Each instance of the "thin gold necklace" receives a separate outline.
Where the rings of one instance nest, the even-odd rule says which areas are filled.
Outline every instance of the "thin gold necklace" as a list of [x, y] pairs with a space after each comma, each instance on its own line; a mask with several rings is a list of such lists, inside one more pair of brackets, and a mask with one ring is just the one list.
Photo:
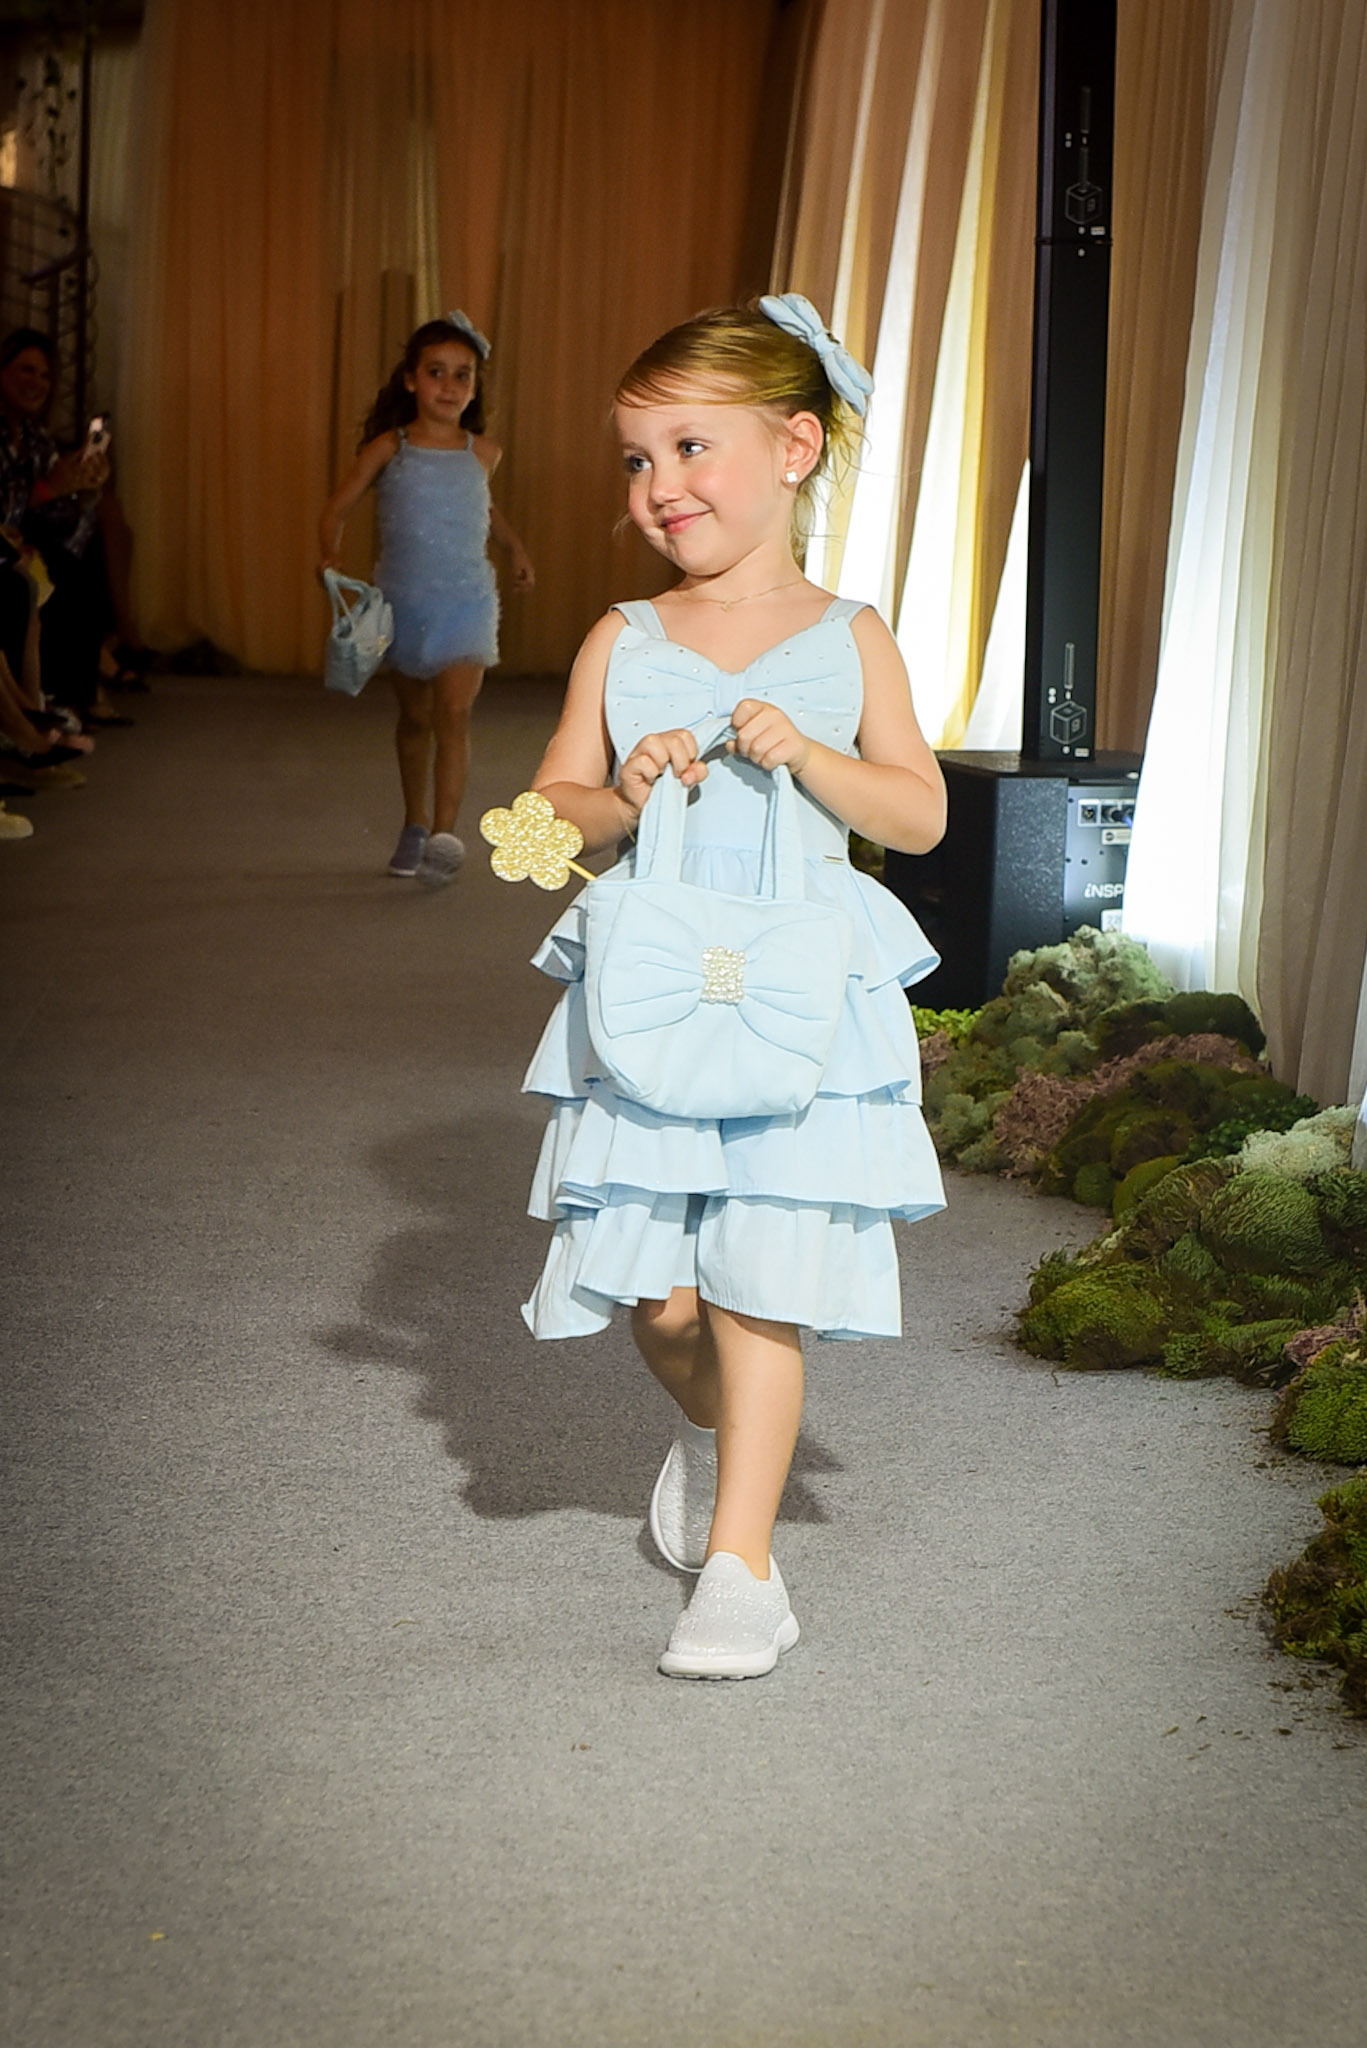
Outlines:
[[716, 604], [726, 613], [741, 603], [773, 594], [790, 587], [795, 587], [806, 580], [800, 576], [757, 592], [747, 593], [741, 596], [732, 598], [719, 598], [702, 595], [695, 590], [680, 593], [684, 599], [694, 598], [698, 601]]

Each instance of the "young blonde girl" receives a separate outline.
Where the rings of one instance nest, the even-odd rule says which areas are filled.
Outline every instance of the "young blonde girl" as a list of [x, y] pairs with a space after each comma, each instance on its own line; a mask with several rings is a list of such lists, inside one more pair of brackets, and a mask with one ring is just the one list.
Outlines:
[[404, 824], [387, 872], [438, 887], [451, 881], [465, 854], [454, 830], [468, 775], [470, 715], [487, 667], [497, 661], [498, 592], [486, 547], [490, 535], [509, 552], [514, 588], [531, 589], [535, 577], [526, 550], [490, 498], [489, 485], [503, 451], [485, 432], [481, 371], [490, 345], [465, 314], [458, 311], [418, 327], [368, 415], [358, 459], [327, 505], [320, 521], [321, 568], [337, 567], [344, 520], [368, 488], [377, 487], [381, 552], [374, 576], [394, 609], [395, 635], [388, 661], [400, 707], [395, 736], [405, 811]]
[[[549, 936], [537, 963], [570, 985], [533, 1060], [526, 1086], [554, 1098], [531, 1208], [556, 1226], [545, 1272], [524, 1312], [535, 1334], [554, 1338], [600, 1330], [621, 1301], [646, 1364], [678, 1406], [676, 1430], [650, 1502], [649, 1525], [664, 1556], [699, 1579], [659, 1665], [677, 1677], [760, 1676], [799, 1635], [770, 1543], [803, 1407], [802, 1329], [833, 1337], [899, 1334], [900, 1294], [890, 1218], [923, 1216], [943, 1205], [938, 1167], [920, 1115], [918, 1046], [903, 986], [931, 970], [936, 958], [903, 906], [848, 864], [847, 829], [911, 853], [930, 849], [944, 830], [944, 781], [914, 717], [907, 677], [892, 635], [872, 610], [833, 597], [804, 576], [793, 549], [819, 475], [855, 444], [870, 381], [803, 299], [789, 295], [699, 316], [662, 337], [631, 366], [615, 394], [631, 521], [680, 576], [653, 604], [618, 604], [587, 635], [535, 784], [595, 851], [631, 839], [656, 780], [670, 767], [690, 790], [683, 879], [736, 894], [758, 894], [760, 843], [772, 770], [785, 764], [798, 788], [808, 897], [845, 908], [856, 932], [845, 1014], [816, 1099], [796, 1115], [711, 1122], [665, 1116], [623, 1099], [594, 1070], [584, 1022], [582, 909], [574, 904]], [[735, 732], [726, 751], [700, 760], [696, 732], [726, 714]]]

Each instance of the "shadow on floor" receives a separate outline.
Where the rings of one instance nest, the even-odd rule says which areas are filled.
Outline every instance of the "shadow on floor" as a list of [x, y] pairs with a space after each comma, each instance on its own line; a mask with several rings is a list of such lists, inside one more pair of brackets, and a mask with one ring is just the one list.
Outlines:
[[[638, 1520], [670, 1431], [671, 1409], [634, 1352], [624, 1311], [611, 1329], [592, 1339], [540, 1343], [527, 1333], [518, 1309], [534, 1282], [546, 1240], [545, 1228], [526, 1219], [525, 1204], [540, 1122], [485, 1115], [409, 1133], [375, 1148], [367, 1163], [391, 1193], [423, 1213], [423, 1219], [399, 1230], [379, 1249], [359, 1296], [357, 1321], [321, 1331], [320, 1342], [340, 1361], [397, 1367], [418, 1381], [417, 1414], [441, 1425], [448, 1455], [467, 1469], [463, 1498], [482, 1517], [518, 1517], [571, 1507]], [[842, 1468], [833, 1455], [804, 1431], [779, 1516], [785, 1522], [821, 1523], [828, 1518], [807, 1479]]]

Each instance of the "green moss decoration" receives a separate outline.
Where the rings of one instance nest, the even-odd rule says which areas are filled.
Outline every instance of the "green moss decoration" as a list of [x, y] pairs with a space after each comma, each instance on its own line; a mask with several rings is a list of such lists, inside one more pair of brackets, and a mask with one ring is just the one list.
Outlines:
[[1160, 998], [1119, 1004], [1102, 1011], [1092, 1022], [1090, 1036], [1100, 1058], [1106, 1060], [1128, 1056], [1152, 1040], [1170, 1035], [1166, 1017], [1166, 1002]]
[[1148, 1190], [1182, 1163], [1178, 1155], [1168, 1154], [1140, 1161], [1127, 1172], [1116, 1189], [1112, 1206], [1112, 1213], [1117, 1223], [1122, 1223], [1128, 1219]]
[[1354, 1108], [1331, 1108], [1297, 1122], [1287, 1133], [1256, 1131], [1245, 1142], [1235, 1161], [1240, 1171], [1262, 1171], [1307, 1181], [1322, 1173], [1348, 1166], [1357, 1114]]
[[954, 1046], [959, 1044], [967, 1035], [980, 1012], [972, 1009], [952, 1009], [936, 1010], [912, 1004], [913, 1021], [919, 1038], [923, 1040], [942, 1031]]
[[1118, 1182], [1105, 1160], [1083, 1163], [1074, 1177], [1072, 1188], [1072, 1198], [1080, 1204], [1110, 1210]]
[[1343, 1340], [1329, 1344], [1300, 1372], [1283, 1393], [1272, 1424], [1273, 1440], [1319, 1460], [1356, 1465], [1367, 1464], [1367, 1350], [1361, 1340]]
[[1135, 1168], [1165, 1157], [1181, 1158], [1195, 1134], [1192, 1120], [1180, 1111], [1147, 1105], [1129, 1111], [1120, 1118], [1113, 1130], [1109, 1163], [1117, 1181], [1123, 1181]]
[[1066, 1249], [1058, 1249], [1046, 1255], [1032, 1274], [1029, 1287], [1029, 1305], [1033, 1307], [1043, 1302], [1056, 1288], [1077, 1275], [1078, 1267], [1074, 1254]]
[[1199, 1227], [1202, 1239], [1226, 1271], [1237, 1273], [1308, 1273], [1328, 1262], [1316, 1201], [1305, 1186], [1268, 1172], [1246, 1172], [1234, 1177], [1214, 1193], [1203, 1211]]
[[1061, 1360], [1068, 1367], [1080, 1370], [1114, 1370], [1159, 1360], [1168, 1324], [1168, 1309], [1145, 1282], [1145, 1276], [1131, 1268], [1113, 1266], [1082, 1274], [1055, 1287], [1039, 1304], [1025, 1311], [1020, 1324], [1020, 1342], [1036, 1356]]
[[1351, 1240], [1367, 1236], [1367, 1173], [1342, 1166], [1317, 1175], [1308, 1184], [1319, 1206], [1322, 1221], [1339, 1234]]
[[1327, 1524], [1298, 1560], [1271, 1575], [1264, 1594], [1278, 1647], [1292, 1655], [1335, 1664], [1343, 1673], [1343, 1699], [1352, 1713], [1367, 1716], [1367, 1475], [1333, 1488], [1318, 1502]]
[[1234, 1039], [1256, 1056], [1265, 1046], [1265, 1035], [1256, 1016], [1240, 996], [1233, 992], [1192, 991], [1175, 993], [1164, 1005], [1165, 1021], [1168, 1030], [1184, 1035], [1211, 1032]]
[[1158, 1264], [1159, 1270], [1168, 1287], [1177, 1295], [1195, 1301], [1210, 1297], [1223, 1277], [1218, 1264], [1194, 1231], [1188, 1230], [1159, 1257]]
[[1229, 1168], [1219, 1161], [1182, 1165], [1158, 1180], [1137, 1204], [1122, 1233], [1125, 1255], [1134, 1258], [1159, 1256], [1196, 1224], [1204, 1207], [1229, 1176]]
[[1237, 1323], [1213, 1317], [1194, 1332], [1178, 1332], [1164, 1345], [1161, 1370], [1168, 1377], [1186, 1378], [1225, 1375], [1241, 1379], [1261, 1379], [1277, 1365], [1288, 1341], [1297, 1333], [1296, 1320], [1284, 1318], [1260, 1322]]
[[1119, 933], [1105, 933], [1085, 925], [1058, 945], [1015, 954], [1009, 964], [1003, 992], [1011, 996], [1032, 983], [1043, 982], [1058, 993], [1079, 1022], [1087, 1025], [1114, 1006], [1150, 998], [1166, 999], [1174, 991], [1141, 944]]

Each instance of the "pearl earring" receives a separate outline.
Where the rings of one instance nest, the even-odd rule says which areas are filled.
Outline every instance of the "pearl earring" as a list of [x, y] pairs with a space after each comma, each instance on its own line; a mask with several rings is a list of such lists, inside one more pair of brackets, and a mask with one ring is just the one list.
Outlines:
[[784, 481], [789, 484], [796, 484], [798, 480], [797, 474], [795, 470], [789, 469], [784, 474]]

